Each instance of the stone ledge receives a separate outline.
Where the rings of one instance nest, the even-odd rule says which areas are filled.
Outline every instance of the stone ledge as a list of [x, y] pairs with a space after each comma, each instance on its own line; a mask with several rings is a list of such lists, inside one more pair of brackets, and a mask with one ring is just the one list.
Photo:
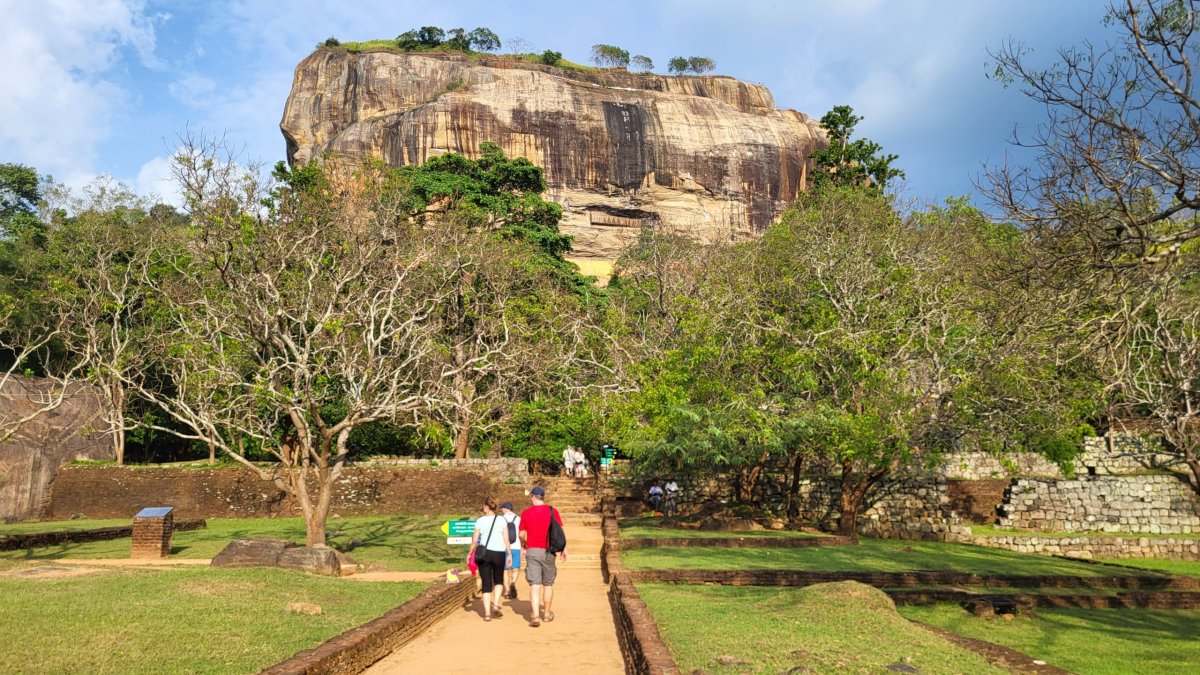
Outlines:
[[475, 591], [474, 578], [455, 584], [436, 584], [409, 601], [378, 618], [334, 637], [312, 649], [304, 650], [285, 660], [261, 671], [259, 675], [355, 675], [414, 639], [438, 621], [470, 601]]
[[[10, 551], [31, 548], [37, 548], [62, 544], [70, 544], [132, 537], [132, 525], [124, 526], [74, 531], [63, 531], [17, 534], [0, 537], [0, 551]], [[176, 532], [202, 529], [206, 528], [206, 521], [202, 519], [175, 521], [172, 530]]]
[[832, 572], [789, 570], [677, 570], [636, 570], [627, 573], [633, 582], [731, 585], [738, 586], [776, 586], [797, 587], [837, 581], [854, 581], [881, 588], [920, 586], [973, 586], [1003, 588], [1077, 588], [1100, 589], [1173, 590], [1200, 591], [1200, 578], [1144, 575], [1091, 577], [1041, 575], [981, 575], [946, 571], [880, 572]]
[[1200, 561], [1200, 538], [1150, 537], [1133, 534], [1122, 537], [1092, 537], [1086, 536], [1052, 537], [1031, 533], [1018, 535], [993, 535], [959, 536], [954, 540], [964, 543], [1019, 552], [1058, 556], [1076, 559], [1107, 558], [1153, 558], [1188, 561]]
[[677, 675], [681, 672], [661, 636], [653, 616], [638, 594], [628, 573], [623, 573], [612, 575], [609, 594], [617, 629], [618, 638], [626, 668], [626, 673], [638, 675]]
[[[1190, 591], [1139, 591], [1104, 595], [1029, 594], [1025, 593], [1011, 595], [1012, 599], [1025, 606], [1048, 608], [1122, 609], [1132, 608], [1143, 609], [1178, 609], [1189, 610], [1200, 609], [1200, 592]], [[980, 597], [993, 597], [999, 594], [979, 594], [968, 591], [948, 589], [923, 589], [917, 590], [889, 589], [885, 591], [897, 604], [922, 605], [951, 602], [960, 603]]]
[[858, 545], [857, 537], [839, 536], [827, 537], [701, 537], [625, 538], [620, 540], [620, 548], [625, 549], [655, 548], [666, 547], [689, 548], [804, 548], [809, 547]]

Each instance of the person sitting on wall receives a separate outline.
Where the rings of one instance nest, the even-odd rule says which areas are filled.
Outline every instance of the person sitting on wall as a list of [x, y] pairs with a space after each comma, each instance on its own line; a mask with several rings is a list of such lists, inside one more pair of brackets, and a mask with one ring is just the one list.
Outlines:
[[656, 480], [655, 482], [649, 489], [647, 502], [652, 512], [659, 512], [662, 505], [663, 497], [663, 489]]

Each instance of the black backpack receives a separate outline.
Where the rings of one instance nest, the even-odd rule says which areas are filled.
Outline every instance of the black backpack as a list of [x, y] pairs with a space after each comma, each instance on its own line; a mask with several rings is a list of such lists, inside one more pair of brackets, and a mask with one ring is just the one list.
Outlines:
[[547, 536], [547, 545], [546, 549], [552, 556], [565, 550], [567, 543], [564, 530], [554, 518], [554, 510], [551, 506], [552, 511]]
[[508, 533], [509, 537], [510, 544], [518, 542], [518, 534], [517, 527], [515, 523], [515, 516], [513, 520], [507, 520]]

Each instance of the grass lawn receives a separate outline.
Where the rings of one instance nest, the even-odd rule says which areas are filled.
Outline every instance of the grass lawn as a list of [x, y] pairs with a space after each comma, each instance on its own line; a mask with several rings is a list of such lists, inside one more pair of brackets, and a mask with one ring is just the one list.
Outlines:
[[966, 636], [982, 639], [1018, 650], [1057, 666], [1076, 672], [1089, 674], [1166, 673], [1197, 673], [1200, 666], [1200, 611], [1111, 609], [1038, 609], [1033, 617], [1018, 617], [1012, 621], [987, 620], [974, 617], [955, 605], [904, 606], [899, 609], [902, 615]]
[[1109, 563], [1163, 572], [1170, 574], [1196, 577], [1200, 578], [1200, 561], [1186, 561], [1159, 559], [1146, 559], [1135, 558], [1131, 559], [1099, 559], [1098, 562]]
[[[281, 569], [102, 570], [93, 574], [62, 578], [40, 578], [21, 574], [35, 566], [10, 564], [0, 568], [0, 629], [5, 647], [0, 650], [0, 672], [43, 673], [252, 673], [374, 618], [415, 596], [425, 585], [413, 583], [365, 583], [306, 575]], [[319, 616], [286, 613], [283, 608], [291, 601], [315, 603], [324, 609]]]
[[972, 535], [979, 536], [1011, 536], [1049, 538], [1159, 538], [1200, 539], [1200, 533], [1164, 534], [1074, 531], [1047, 531], [1006, 529], [993, 526], [971, 524]]
[[662, 547], [622, 551], [622, 560], [630, 569], [774, 569], [895, 572], [919, 570], [945, 570], [983, 574], [1100, 576], [1115, 575], [1137, 575], [1134, 571], [1061, 559], [953, 543], [861, 539], [857, 546], [786, 549], [720, 549], [672, 548]]
[[[398, 571], [440, 571], [465, 559], [467, 546], [448, 546], [439, 526], [448, 518], [431, 516], [373, 516], [333, 519], [328, 522], [327, 533], [342, 533], [330, 538], [331, 544], [344, 548], [355, 538], [364, 543], [348, 552], [351, 558], [358, 562]], [[304, 543], [305, 533], [303, 518], [282, 519], [210, 519], [206, 529], [174, 533], [172, 541], [172, 556], [183, 558], [212, 558], [234, 539], [251, 537], [288, 539], [300, 543]], [[131, 539], [123, 539], [62, 545], [42, 548], [0, 552], [0, 559], [111, 558], [127, 558], [130, 553]], [[40, 523], [44, 532], [59, 529], [62, 524], [86, 521], [66, 521], [62, 523]]]
[[779, 537], [790, 538], [827, 536], [822, 534], [780, 530], [767, 530], [746, 532], [703, 531], [659, 526], [663, 518], [657, 517], [640, 518], [623, 520], [620, 523], [621, 536], [625, 538], [728, 538], [751, 537]]
[[[792, 589], [638, 584], [638, 591], [650, 609], [682, 673], [699, 670], [716, 675], [747, 672], [776, 674], [802, 665], [818, 673], [886, 672], [889, 665], [905, 662], [924, 674], [1001, 673], [981, 657], [907, 622], [895, 612], [889, 599], [877, 590], [849, 582]], [[719, 657], [730, 657], [744, 664], [720, 665]]]
[[124, 519], [80, 519], [64, 521], [30, 521], [7, 524], [0, 523], [0, 537], [17, 534], [87, 530], [111, 527], [132, 526], [132, 518]]

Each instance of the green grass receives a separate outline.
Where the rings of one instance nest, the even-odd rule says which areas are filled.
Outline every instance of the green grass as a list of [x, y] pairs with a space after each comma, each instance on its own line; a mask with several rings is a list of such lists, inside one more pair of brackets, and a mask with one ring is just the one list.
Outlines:
[[1164, 534], [1132, 533], [1100, 532], [1082, 532], [1019, 530], [1001, 528], [985, 525], [971, 525], [972, 534], [978, 536], [1013, 536], [1047, 538], [1075, 538], [1079, 537], [1094, 538], [1167, 538], [1200, 539], [1200, 533]]
[[623, 562], [632, 569], [709, 569], [713, 570], [768, 569], [895, 572], [919, 570], [944, 570], [982, 574], [1099, 576], [1108, 575], [1136, 575], [1136, 572], [1087, 563], [953, 543], [861, 539], [857, 546], [786, 549], [726, 549], [666, 548], [636, 549], [622, 552]]
[[[17, 576], [11, 566], [0, 579], [0, 626], [5, 646], [0, 651], [0, 672], [43, 673], [252, 673], [378, 616], [418, 594], [425, 585], [410, 583], [367, 583], [311, 576], [285, 570], [222, 570], [209, 568], [165, 571], [113, 570], [69, 578], [37, 578]], [[286, 613], [283, 608], [291, 601], [315, 603], [324, 609], [319, 616]]]
[[[463, 546], [447, 546], [439, 525], [448, 518], [432, 516], [372, 516], [331, 519], [327, 526], [327, 533], [342, 532], [338, 536], [330, 538], [330, 543], [343, 549], [354, 539], [359, 539], [365, 544], [348, 552], [353, 560], [386, 569], [404, 571], [440, 571], [465, 559], [467, 548]], [[174, 533], [172, 541], [172, 557], [189, 558], [212, 558], [231, 541], [238, 538], [279, 538], [303, 543], [305, 538], [304, 521], [299, 518], [282, 519], [210, 519], [206, 529]], [[125, 558], [129, 556], [131, 539], [122, 539], [1, 552], [0, 558], [17, 559], [98, 558]], [[50, 531], [65, 523], [41, 523]], [[83, 521], [64, 521], [68, 523], [78, 523]]]
[[1170, 574], [1196, 577], [1200, 578], [1200, 561], [1187, 561], [1156, 559], [1099, 559], [1098, 562], [1108, 563], [1163, 572]]
[[1129, 673], [1197, 673], [1200, 662], [1200, 611], [1113, 609], [1038, 609], [1033, 617], [1018, 617], [1012, 621], [987, 620], [974, 617], [955, 605], [907, 606], [899, 608], [902, 615], [966, 636], [985, 640], [1021, 651], [1052, 664], [1078, 673], [1123, 675]]
[[64, 521], [27, 521], [9, 524], [0, 524], [0, 537], [16, 534], [21, 534], [85, 530], [132, 525], [132, 518], [118, 519], [93, 519], [80, 519]]
[[[912, 624], [897, 615], [885, 595], [866, 586], [844, 582], [789, 589], [638, 584], [638, 591], [649, 607], [682, 673], [700, 670], [716, 675], [747, 672], [775, 674], [803, 665], [818, 673], [885, 672], [888, 665], [906, 661], [922, 673], [1000, 673], [982, 658]], [[716, 660], [724, 655], [742, 661], [745, 665], [722, 666]]]
[[705, 531], [661, 526], [662, 518], [658, 517], [646, 517], [620, 521], [620, 531], [623, 538], [727, 538], [750, 537], [773, 537], [794, 538], [827, 536], [821, 534], [782, 530], [768, 530], [745, 532]]

